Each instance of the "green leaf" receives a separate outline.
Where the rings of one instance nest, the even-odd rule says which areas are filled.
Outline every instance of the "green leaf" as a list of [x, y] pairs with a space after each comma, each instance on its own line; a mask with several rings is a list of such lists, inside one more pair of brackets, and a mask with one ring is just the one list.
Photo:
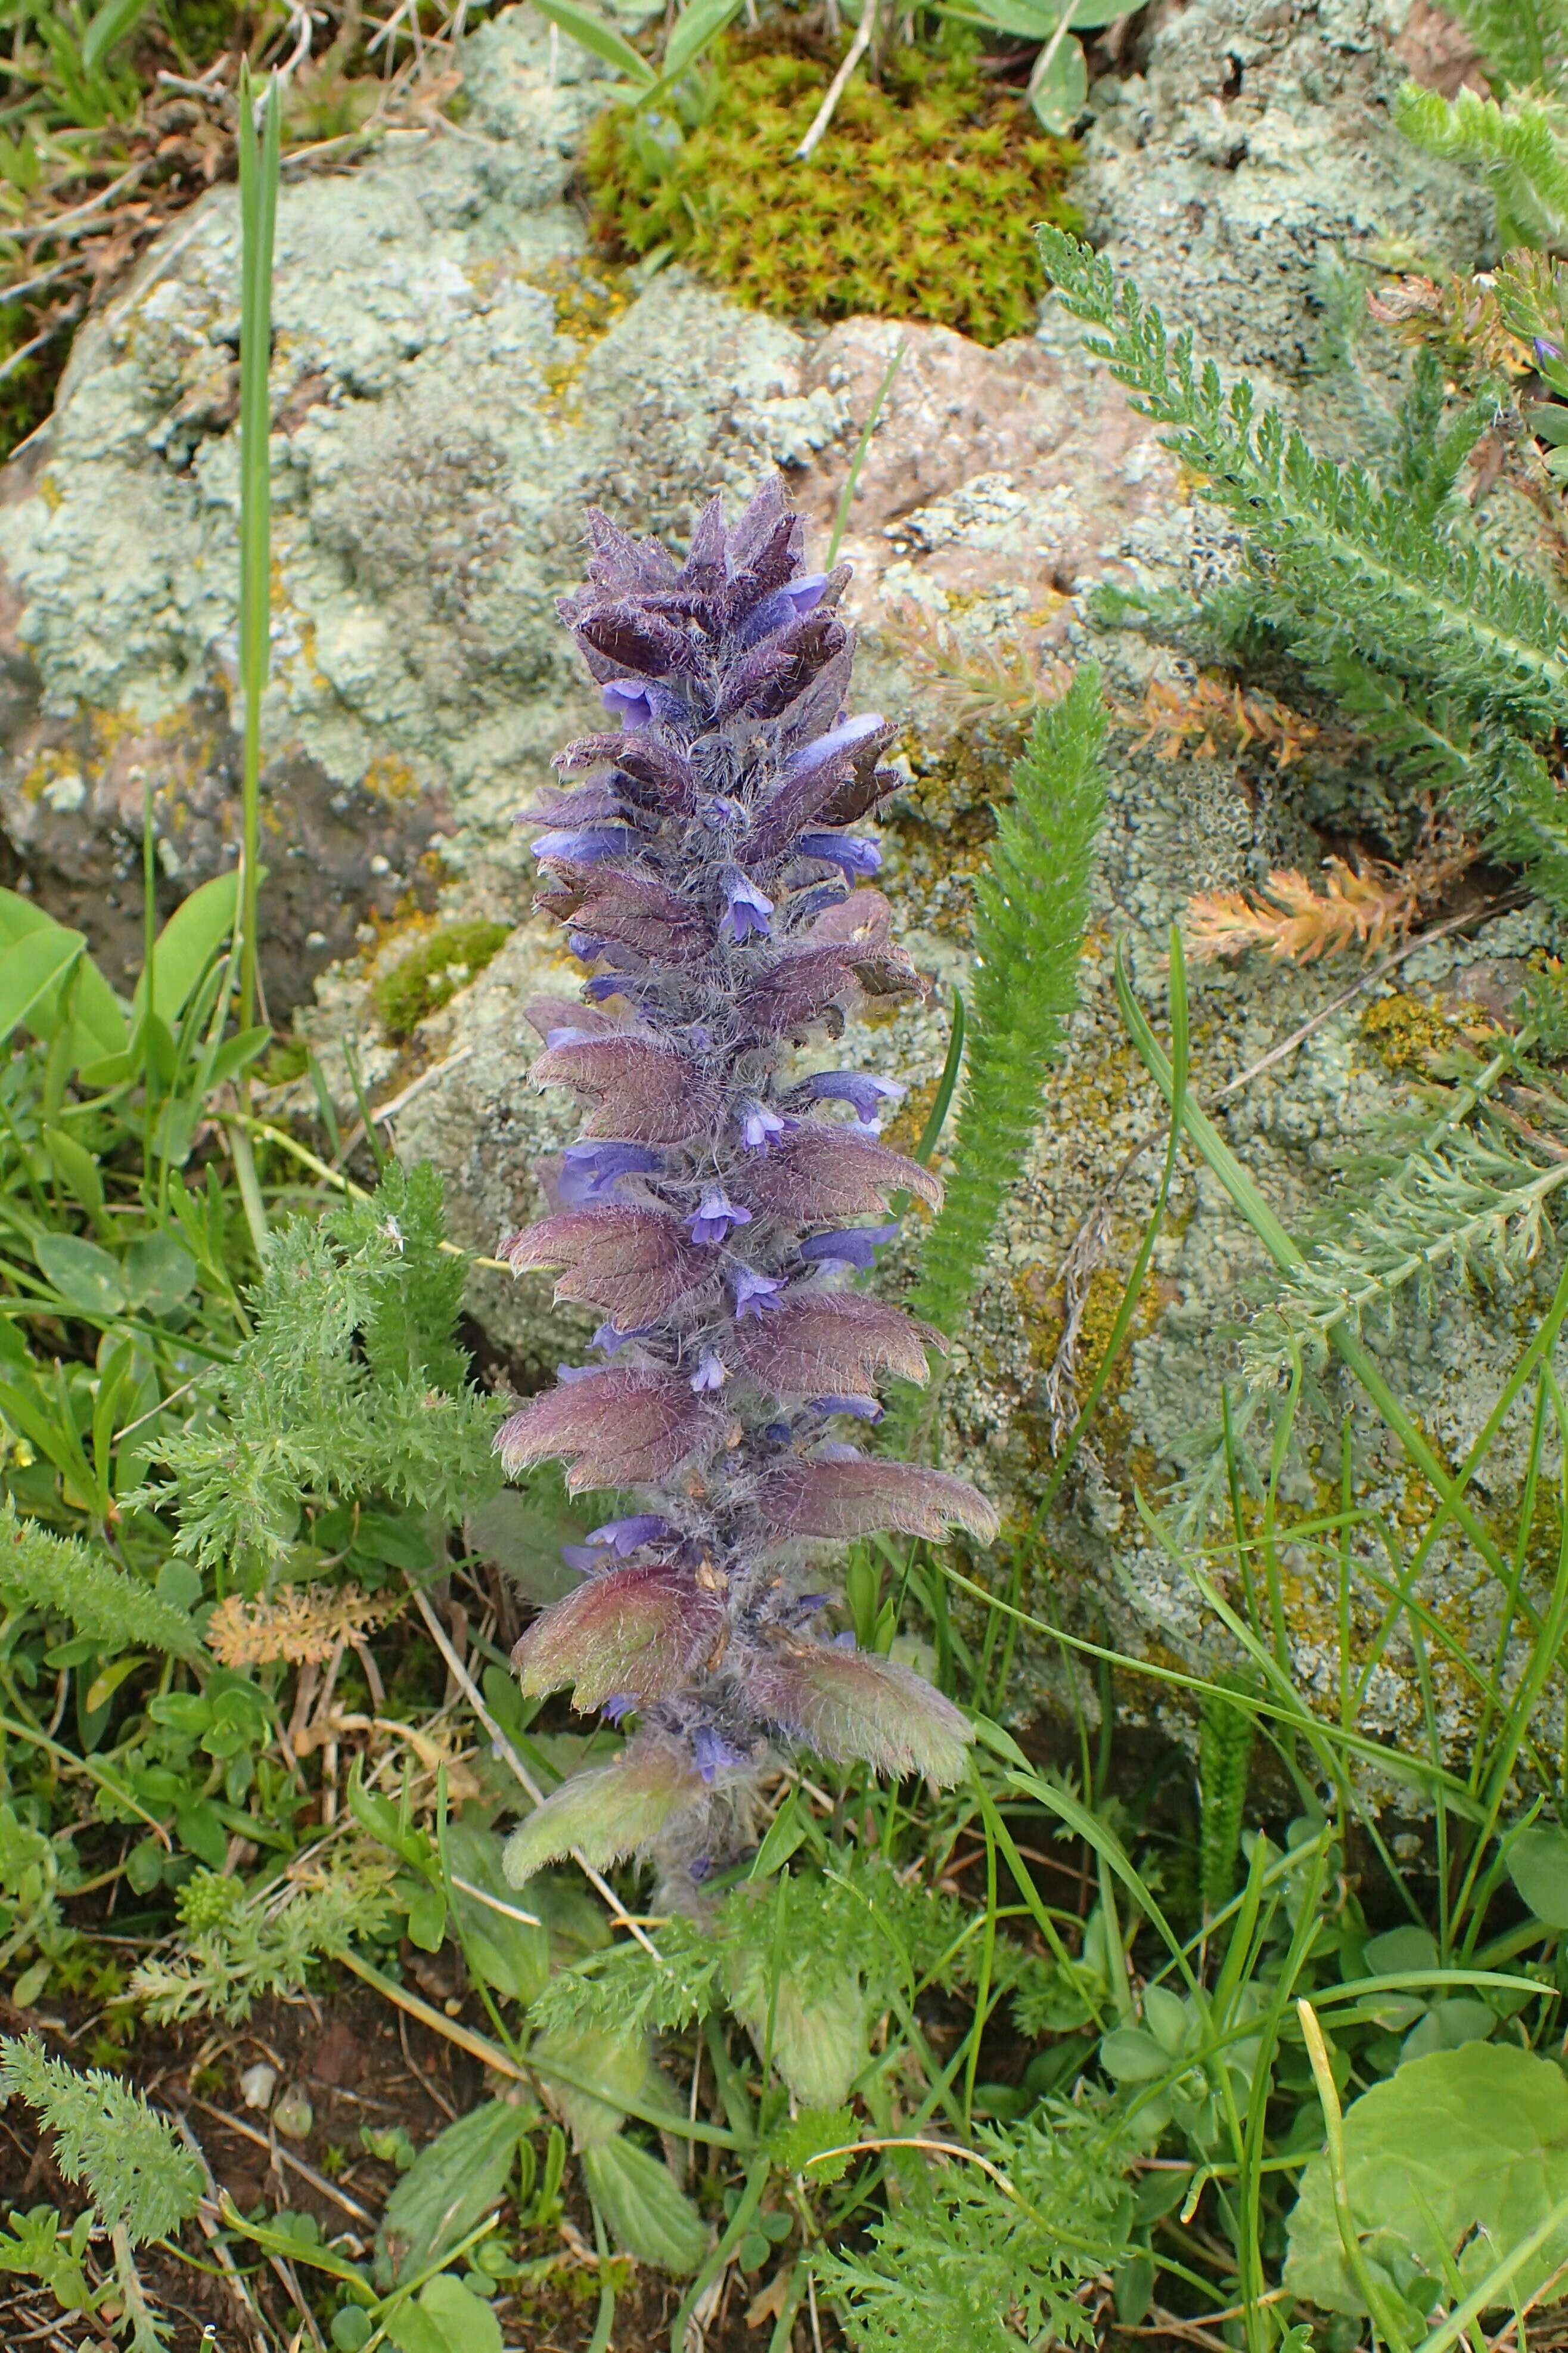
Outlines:
[[550, 1976], [550, 1939], [547, 1928], [513, 1916], [524, 1908], [504, 1876], [501, 1861], [502, 1841], [495, 1832], [455, 1822], [446, 1833], [446, 1860], [451, 1878], [451, 1906], [469, 1967], [500, 1994], [528, 2005], [542, 1992]]
[[60, 928], [52, 918], [32, 900], [13, 890], [0, 887], [0, 953], [8, 948], [26, 934], [33, 932]]
[[622, 36], [602, 19], [574, 4], [574, 0], [533, 0], [542, 14], [574, 41], [622, 74], [637, 88], [652, 90], [658, 79], [652, 66]]
[[[1500, 2257], [1542, 2224], [1568, 2193], [1568, 2082], [1554, 2063], [1508, 2044], [1474, 2042], [1413, 2060], [1353, 2103], [1344, 2116], [1345, 2168], [1352, 2217], [1368, 2264], [1386, 2277], [1392, 2294], [1414, 2272], [1468, 2292], [1482, 2282]], [[1324, 2310], [1361, 2315], [1366, 2308], [1346, 2261], [1336, 2219], [1328, 2158], [1321, 2154], [1307, 2168], [1290, 2220], [1285, 2286]], [[1568, 2292], [1568, 2279], [1546, 2285], [1568, 2259], [1568, 2223], [1562, 2225], [1512, 2278], [1505, 2301], [1557, 2300]]]
[[855, 2159], [844, 2153], [861, 2137], [861, 2128], [853, 2109], [846, 2105], [829, 2109], [806, 2106], [775, 2129], [769, 2143], [769, 2156], [780, 2173], [806, 2172], [814, 2184], [830, 2185], [842, 2178]]
[[797, 1792], [792, 1789], [773, 1818], [753, 1860], [749, 1875], [752, 1879], [765, 1878], [779, 1871], [804, 1841], [807, 1834], [806, 1824], [798, 1803]]
[[81, 46], [81, 66], [89, 77], [97, 74], [115, 48], [132, 34], [146, 13], [151, 0], [105, 0], [88, 24]]
[[1079, 1001], [1083, 933], [1105, 794], [1099, 759], [1106, 724], [1098, 671], [1085, 664], [1064, 698], [1038, 714], [1024, 754], [1013, 770], [1013, 797], [1001, 808], [987, 870], [976, 882], [974, 932], [979, 961], [968, 1011], [967, 1085], [952, 1145], [953, 1166], [943, 1208], [926, 1238], [912, 1307], [946, 1335], [956, 1335], [969, 1313], [990, 1240], [1036, 1133], [1047, 1072], [1064, 1051], [1068, 1023]]
[[444, 1892], [418, 1877], [399, 1878], [395, 1892], [406, 1902], [406, 1932], [412, 1944], [425, 1952], [438, 1952], [446, 1936], [447, 1905]]
[[709, 2234], [695, 2207], [681, 2190], [663, 2161], [623, 2137], [584, 2150], [581, 2162], [587, 2189], [603, 2214], [612, 2237], [626, 2253], [677, 2277], [689, 2276], [701, 2263], [709, 2246]]
[[[233, 929], [239, 877], [236, 871], [215, 878], [194, 892], [176, 910], [153, 944], [153, 1010], [160, 1019], [172, 1025], [188, 1002], [214, 956]], [[145, 972], [137, 982], [132, 1012], [139, 1016], [146, 1004], [147, 983]]]
[[424, 2148], [391, 2194], [384, 2211], [376, 2247], [376, 2281], [384, 2288], [436, 2262], [477, 2225], [503, 2194], [520, 2141], [538, 2118], [537, 2109], [498, 2099], [488, 2101], [458, 2120]]
[[100, 2221], [109, 2228], [122, 2227], [133, 2245], [169, 2234], [195, 2212], [204, 2186], [200, 2165], [141, 2094], [122, 2085], [107, 2070], [92, 2069], [82, 2074], [47, 2054], [36, 2037], [0, 2042], [0, 2093], [27, 2101], [55, 2137], [54, 2162], [68, 2182], [85, 2182]]
[[400, 2353], [504, 2353], [500, 2327], [489, 2306], [449, 2274], [442, 2274], [427, 2282], [416, 2301], [398, 2306], [386, 2318], [387, 2337]]
[[503, 1569], [524, 1599], [541, 1610], [578, 1585], [578, 1574], [562, 1560], [562, 1544], [581, 1544], [594, 1522], [563, 1501], [536, 1500], [536, 1479], [524, 1487], [507, 1487], [468, 1514], [465, 1530], [471, 1548]]
[[741, 0], [690, 0], [672, 30], [662, 60], [661, 79], [673, 81], [698, 59], [740, 9]]
[[130, 1303], [154, 1317], [170, 1313], [188, 1296], [198, 1275], [195, 1260], [174, 1237], [163, 1233], [140, 1235], [127, 1250], [121, 1274]]
[[1551, 1928], [1568, 1930], [1568, 1831], [1552, 1826], [1537, 1825], [1521, 1831], [1510, 1843], [1507, 1855], [1508, 1868], [1517, 1891], [1536, 1919]]
[[[579, 2152], [607, 2143], [618, 2134], [627, 2111], [621, 2102], [644, 2105], [650, 2089], [651, 2068], [646, 2035], [640, 2031], [621, 2032], [588, 2024], [555, 2026], [536, 2037], [532, 2050], [550, 2087], [552, 2099], [569, 2128]], [[570, 2083], [552, 2075], [550, 2072], [552, 2063], [563, 2069]]]
[[1100, 2063], [1114, 2080], [1138, 2083], [1155, 2081], [1171, 2072], [1171, 2057], [1152, 2035], [1139, 2028], [1119, 2028], [1103, 2036], [1100, 2048]]
[[1076, 40], [1065, 39], [1046, 66], [1048, 48], [1043, 48], [1030, 78], [1027, 95], [1034, 112], [1044, 129], [1056, 135], [1068, 135], [1083, 110], [1088, 95], [1088, 67], [1082, 47]]
[[128, 1303], [118, 1262], [98, 1245], [69, 1235], [42, 1234], [34, 1241], [34, 1257], [42, 1273], [67, 1304], [93, 1318], [110, 1319], [122, 1313]]
[[45, 1124], [42, 1130], [43, 1139], [58, 1179], [79, 1202], [95, 1216], [104, 1208], [104, 1190], [98, 1161], [79, 1141], [59, 1128]]
[[30, 930], [0, 954], [0, 1039], [5, 1038], [27, 1017], [54, 987], [61, 981], [85, 952], [85, 942], [80, 934], [51, 923], [45, 929]]

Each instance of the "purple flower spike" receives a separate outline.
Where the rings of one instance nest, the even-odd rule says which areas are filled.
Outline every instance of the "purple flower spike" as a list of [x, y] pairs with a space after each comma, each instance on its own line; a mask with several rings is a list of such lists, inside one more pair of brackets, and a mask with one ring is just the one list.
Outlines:
[[759, 1318], [766, 1312], [776, 1312], [782, 1303], [774, 1295], [784, 1289], [784, 1281], [767, 1276], [749, 1267], [739, 1266], [733, 1271], [732, 1285], [736, 1322]]
[[652, 1174], [662, 1170], [662, 1155], [642, 1145], [616, 1142], [576, 1144], [566, 1147], [556, 1187], [562, 1204], [569, 1208], [587, 1206], [616, 1199], [616, 1187], [627, 1176]]
[[693, 1737], [692, 1747], [698, 1771], [704, 1783], [711, 1785], [719, 1771], [741, 1766], [746, 1761], [743, 1754], [709, 1727], [699, 1727]]
[[578, 1139], [543, 1170], [548, 1212], [502, 1246], [515, 1271], [550, 1270], [559, 1300], [594, 1308], [594, 1356], [506, 1416], [495, 1441], [508, 1476], [559, 1462], [569, 1491], [632, 1493], [638, 1507], [562, 1552], [578, 1580], [526, 1627], [513, 1662], [526, 1694], [568, 1691], [580, 1712], [637, 1720], [615, 1761], [570, 1777], [523, 1822], [507, 1851], [515, 1883], [575, 1850], [601, 1868], [650, 1852], [678, 1907], [705, 1873], [737, 1862], [758, 1761], [780, 1743], [950, 1783], [963, 1771], [968, 1723], [898, 1662], [834, 1644], [798, 1563], [801, 1548], [887, 1532], [936, 1540], [955, 1525], [984, 1544], [997, 1531], [985, 1499], [948, 1473], [864, 1455], [836, 1434], [876, 1422], [883, 1380], [927, 1378], [933, 1335], [840, 1273], [869, 1270], [900, 1195], [940, 1204], [937, 1179], [875, 1138], [873, 1123], [902, 1090], [868, 1073], [816, 1070], [857, 990], [880, 1000], [921, 987], [881, 894], [857, 887], [879, 870], [875, 843], [857, 833], [892, 787], [879, 759], [898, 731], [877, 715], [851, 715], [853, 636], [837, 609], [848, 575], [806, 572], [804, 529], [775, 477], [730, 528], [718, 500], [702, 512], [683, 557], [590, 512], [586, 585], [557, 607], [611, 718], [557, 756], [558, 774], [583, 781], [535, 796], [546, 910], [584, 966], [585, 1005], [544, 997], [528, 1014], [546, 1045], [531, 1076], [582, 1103]]
[[551, 828], [538, 835], [531, 846], [533, 856], [542, 861], [562, 861], [576, 864], [590, 864], [634, 853], [643, 839], [633, 828], [615, 826], [599, 826], [576, 828]]
[[627, 1558], [645, 1545], [668, 1535], [670, 1532], [667, 1522], [656, 1514], [638, 1514], [617, 1519], [602, 1525], [591, 1532], [586, 1541], [592, 1546], [609, 1549], [617, 1558]]
[[896, 1238], [899, 1229], [896, 1223], [880, 1227], [838, 1229], [812, 1237], [800, 1243], [801, 1257], [822, 1265], [839, 1265], [865, 1272], [875, 1265], [875, 1251]]
[[907, 1090], [896, 1082], [868, 1074], [842, 1071], [818, 1074], [808, 1082], [808, 1092], [811, 1098], [848, 1102], [861, 1124], [874, 1125], [879, 1109], [900, 1101]]
[[806, 575], [767, 597], [746, 617], [738, 633], [742, 643], [751, 646], [817, 608], [828, 586], [827, 575]]
[[1533, 353], [1538, 364], [1561, 361], [1564, 355], [1562, 347], [1546, 337], [1538, 336], [1533, 339]]
[[717, 1245], [726, 1240], [731, 1229], [752, 1223], [752, 1212], [731, 1203], [721, 1187], [710, 1187], [704, 1191], [699, 1209], [684, 1222], [694, 1241], [701, 1246]]
[[785, 1133], [786, 1122], [765, 1105], [753, 1102], [743, 1105], [742, 1116], [742, 1142], [744, 1149], [755, 1153], [768, 1153], [774, 1139]]
[[875, 841], [837, 832], [812, 832], [801, 833], [795, 846], [799, 854], [809, 859], [836, 865], [850, 879], [868, 879], [880, 871], [883, 855]]
[[810, 1400], [814, 1410], [827, 1418], [844, 1415], [864, 1419], [874, 1424], [882, 1419], [883, 1409], [876, 1400], [866, 1397], [844, 1396], [826, 1396]]
[[722, 879], [727, 909], [719, 924], [720, 935], [740, 944], [755, 937], [765, 938], [769, 934], [768, 917], [773, 911], [773, 902], [737, 869], [729, 869]]
[[608, 681], [601, 689], [602, 699], [607, 712], [621, 720], [624, 728], [629, 732], [646, 727], [651, 723], [654, 715], [649, 688], [641, 680], [624, 678]]

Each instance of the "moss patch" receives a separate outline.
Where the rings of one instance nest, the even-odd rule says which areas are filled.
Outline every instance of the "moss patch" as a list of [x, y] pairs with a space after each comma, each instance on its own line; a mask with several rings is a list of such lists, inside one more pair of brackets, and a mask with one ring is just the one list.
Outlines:
[[1068, 142], [1041, 134], [1020, 96], [984, 79], [973, 47], [956, 43], [943, 55], [895, 46], [876, 84], [858, 74], [845, 91], [829, 131], [808, 164], [791, 160], [830, 81], [835, 59], [798, 43], [781, 48], [776, 33], [729, 40], [703, 101], [705, 111], [683, 140], [668, 119], [608, 109], [591, 131], [584, 164], [604, 242], [641, 255], [662, 245], [757, 308], [788, 316], [835, 319], [863, 313], [938, 321], [988, 346], [1032, 331], [1045, 281], [1032, 234], [1035, 222], [1077, 223], [1062, 192], [1079, 151]]
[[372, 998], [387, 1035], [395, 1039], [406, 1038], [423, 1018], [444, 1007], [459, 989], [484, 970], [509, 936], [508, 927], [499, 923], [479, 921], [450, 925], [431, 934], [374, 984]]

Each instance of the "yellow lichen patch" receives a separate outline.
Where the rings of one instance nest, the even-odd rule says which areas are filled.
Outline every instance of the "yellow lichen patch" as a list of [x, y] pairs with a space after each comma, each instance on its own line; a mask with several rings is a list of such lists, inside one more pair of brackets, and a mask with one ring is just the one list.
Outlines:
[[554, 306], [556, 332], [584, 345], [599, 341], [635, 299], [625, 271], [612, 265], [585, 257], [563, 257], [527, 275], [523, 281], [549, 294]]
[[394, 754], [381, 754], [372, 759], [363, 777], [363, 788], [370, 796], [387, 803], [412, 803], [420, 797], [420, 787], [414, 770], [406, 761]]
[[[890, 1149], [908, 1156], [913, 1154], [922, 1136], [937, 1096], [939, 1081], [934, 1078], [929, 1082], [909, 1089], [900, 1104], [897, 1112], [884, 1131], [883, 1140]], [[918, 1209], [924, 1205], [913, 1204]]]
[[1472, 1015], [1473, 1020], [1462, 1029], [1458, 1018], [1446, 1017], [1420, 997], [1396, 991], [1368, 1008], [1359, 1023], [1359, 1033], [1391, 1073], [1402, 1076], [1431, 1076], [1441, 1059], [1477, 1044], [1476, 1024], [1484, 1034], [1495, 1034], [1495, 1024], [1482, 1008], [1456, 1007], [1455, 1016]]

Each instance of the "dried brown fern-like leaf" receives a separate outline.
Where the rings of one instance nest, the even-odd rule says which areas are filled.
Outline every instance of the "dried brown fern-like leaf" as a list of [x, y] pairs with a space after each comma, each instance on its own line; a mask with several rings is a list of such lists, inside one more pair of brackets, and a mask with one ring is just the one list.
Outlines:
[[271, 1598], [249, 1600], [233, 1594], [215, 1609], [206, 1627], [206, 1644], [222, 1664], [232, 1669], [279, 1662], [320, 1664], [329, 1661], [340, 1644], [357, 1641], [396, 1613], [401, 1602], [395, 1597], [372, 1597], [354, 1585], [333, 1588], [317, 1583], [306, 1588], [280, 1587]]
[[1301, 963], [1357, 948], [1368, 958], [1404, 940], [1422, 913], [1479, 856], [1479, 846], [1458, 836], [1434, 832], [1405, 867], [1358, 856], [1352, 863], [1334, 856], [1325, 860], [1320, 888], [1296, 869], [1271, 871], [1264, 892], [1254, 898], [1241, 892], [1196, 894], [1188, 905], [1189, 946], [1194, 956], [1204, 961], [1260, 949], [1278, 959]]
[[1145, 730], [1133, 748], [1152, 748], [1163, 761], [1184, 756], [1213, 757], [1243, 752], [1257, 744], [1268, 751], [1281, 771], [1324, 738], [1323, 728], [1267, 693], [1247, 691], [1211, 673], [1202, 673], [1189, 685], [1152, 680], [1146, 688], [1142, 713]]
[[1047, 657], [1021, 635], [995, 637], [978, 648], [964, 644], [951, 621], [934, 618], [910, 598], [895, 605], [879, 633], [903, 659], [920, 685], [935, 698], [946, 723], [954, 728], [984, 720], [1021, 727], [1041, 702], [1056, 701], [1070, 681], [1070, 670]]

